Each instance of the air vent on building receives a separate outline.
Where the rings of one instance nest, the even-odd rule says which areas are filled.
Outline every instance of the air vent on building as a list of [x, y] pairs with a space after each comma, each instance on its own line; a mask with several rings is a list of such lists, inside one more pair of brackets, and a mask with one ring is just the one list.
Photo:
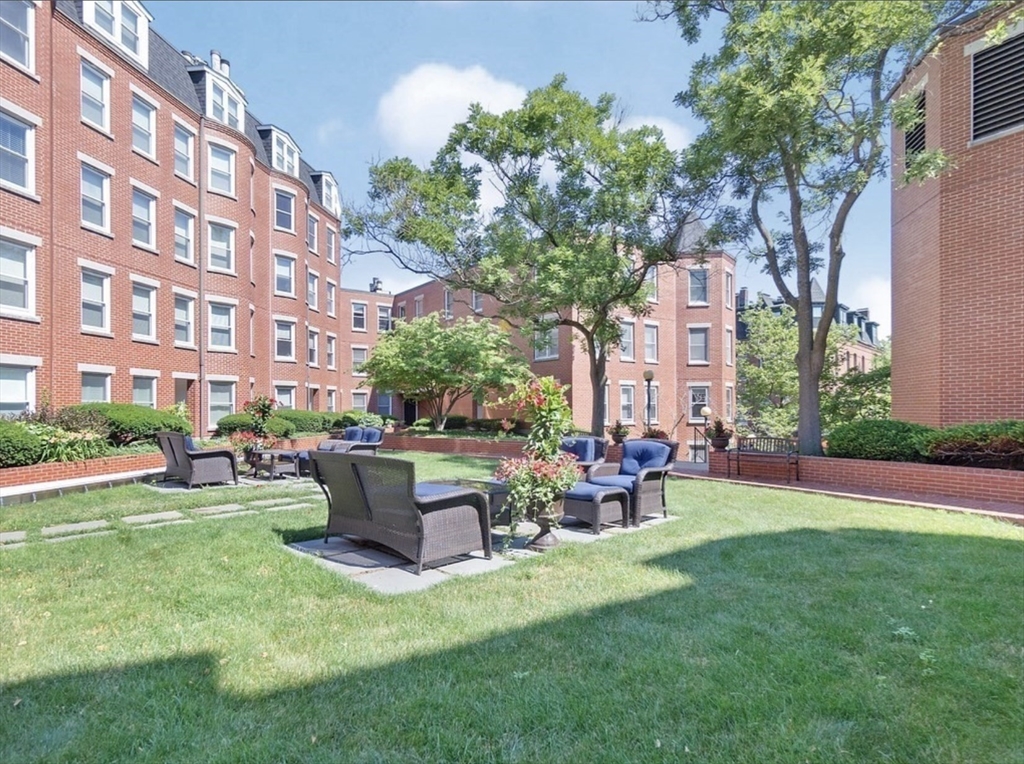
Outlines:
[[1018, 125], [1024, 125], [1024, 34], [1019, 34], [1000, 44], [975, 53], [973, 57], [973, 125], [972, 138], [976, 139], [999, 132]]

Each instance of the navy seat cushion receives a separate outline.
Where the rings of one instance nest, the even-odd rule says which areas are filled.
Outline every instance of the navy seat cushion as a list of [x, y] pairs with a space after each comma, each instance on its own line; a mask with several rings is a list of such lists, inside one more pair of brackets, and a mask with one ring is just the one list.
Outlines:
[[655, 467], [662, 467], [666, 466], [671, 451], [670, 447], [664, 444], [648, 441], [642, 440], [627, 441], [623, 445], [623, 453], [620, 470], [620, 474], [627, 475], [637, 475], [641, 469]]
[[184, 443], [185, 449], [189, 451], [193, 451], [198, 450], [194, 443], [193, 438], [189, 435], [184, 435]]
[[374, 427], [367, 427], [362, 431], [361, 441], [365, 443], [379, 443], [382, 439], [382, 430]]
[[344, 429], [344, 439], [350, 441], [360, 441], [363, 434], [363, 428], [358, 426], [351, 426]]
[[616, 475], [594, 477], [590, 479], [590, 482], [598, 486], [610, 486], [623, 488], [632, 494], [636, 480], [636, 475], [630, 475], [620, 474]]
[[309, 461], [309, 450], [302, 450], [297, 452], [298, 459], [304, 461]]
[[592, 500], [596, 497], [598, 493], [610, 487], [611, 486], [594, 483], [581, 481], [576, 483], [576, 485], [565, 494], [566, 498], [588, 501]]
[[563, 438], [560, 445], [561, 450], [575, 455], [578, 461], [588, 462], [592, 462], [596, 460], [595, 451], [595, 442], [593, 438], [578, 437], [578, 438]]

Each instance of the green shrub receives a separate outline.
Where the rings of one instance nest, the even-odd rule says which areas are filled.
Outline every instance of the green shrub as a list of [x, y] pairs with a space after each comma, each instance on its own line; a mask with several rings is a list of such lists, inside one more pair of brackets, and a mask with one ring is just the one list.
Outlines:
[[412, 427], [414, 428], [418, 428], [433, 429], [433, 420], [429, 418], [421, 418], [414, 421]]
[[217, 434], [220, 436], [227, 436], [235, 432], [251, 430], [253, 421], [251, 415], [244, 413], [237, 413], [222, 416], [217, 422]]
[[358, 425], [364, 427], [384, 427], [384, 419], [380, 415], [369, 412], [364, 412], [359, 418]]
[[110, 450], [108, 441], [102, 434], [90, 431], [82, 432], [70, 431], [51, 425], [40, 423], [26, 423], [24, 428], [38, 437], [43, 448], [40, 461], [45, 462], [64, 462], [85, 460], [105, 456]]
[[267, 422], [267, 432], [272, 435], [278, 438], [290, 438], [296, 431], [295, 425], [290, 421], [274, 414]]
[[[127, 444], [135, 441], [153, 439], [156, 433], [162, 431], [172, 431], [187, 434], [192, 433], [190, 424], [175, 414], [132, 404], [120, 403], [88, 403], [70, 407], [74, 412], [69, 412], [67, 416], [79, 416], [78, 412], [95, 412], [104, 418], [105, 426], [105, 436], [113, 443], [117, 445]], [[62, 413], [58, 418], [58, 425], [65, 429], [69, 429], [63, 425]]]
[[297, 432], [326, 432], [330, 430], [334, 420], [334, 414], [326, 414], [319, 412], [288, 409], [282, 409], [274, 412], [274, 416], [287, 420], [293, 424]]
[[445, 429], [448, 430], [466, 430], [469, 421], [469, 417], [458, 415], [449, 415], [446, 420]]
[[346, 427], [357, 426], [361, 418], [365, 412], [353, 410], [349, 410], [342, 412], [334, 421], [332, 426], [336, 429], [342, 429]]
[[1024, 420], [1007, 420], [993, 423], [964, 424], [933, 431], [922, 438], [920, 446], [922, 452], [929, 460], [940, 464], [1024, 470]]
[[921, 451], [921, 439], [934, 431], [926, 426], [895, 420], [859, 420], [836, 427], [829, 435], [827, 453], [828, 457], [889, 461], [914, 462], [924, 461]]
[[43, 445], [39, 437], [32, 433], [22, 424], [0, 419], [0, 468], [20, 466], [34, 464], [40, 461], [43, 453]]

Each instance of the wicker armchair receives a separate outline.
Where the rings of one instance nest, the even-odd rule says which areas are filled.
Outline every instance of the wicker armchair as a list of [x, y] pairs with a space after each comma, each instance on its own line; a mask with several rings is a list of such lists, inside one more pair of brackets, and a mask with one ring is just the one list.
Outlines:
[[630, 495], [630, 505], [633, 524], [638, 526], [643, 516], [655, 513], [660, 506], [663, 516], [667, 516], [667, 506], [665, 498], [665, 478], [674, 465], [679, 446], [677, 441], [654, 439], [627, 440], [623, 445], [622, 463], [608, 462], [590, 467], [587, 474], [587, 481], [599, 485], [625, 488]]
[[220, 482], [233, 482], [238, 485], [238, 475], [237, 462], [234, 452], [230, 449], [215, 449], [205, 450], [191, 448], [191, 441], [180, 433], [166, 431], [155, 434], [166, 461], [166, 465], [163, 481], [174, 478], [187, 482], [190, 489], [197, 484], [201, 485]]
[[579, 465], [585, 468], [604, 461], [606, 456], [608, 440], [592, 436], [572, 436], [562, 438], [560, 449], [565, 452], [576, 455]]
[[312, 451], [310, 457], [312, 475], [327, 497], [329, 512], [324, 541], [331, 535], [352, 534], [386, 546], [415, 563], [418, 576], [425, 563], [482, 549], [489, 560], [492, 552], [488, 500], [484, 494], [476, 490], [428, 483], [415, 484], [414, 463], [398, 459], [379, 457], [364, 453]]

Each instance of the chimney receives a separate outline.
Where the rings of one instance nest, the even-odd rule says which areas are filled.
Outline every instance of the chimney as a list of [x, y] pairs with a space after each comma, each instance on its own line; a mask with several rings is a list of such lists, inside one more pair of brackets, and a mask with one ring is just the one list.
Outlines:
[[369, 290], [371, 293], [375, 293], [381, 291], [382, 281], [378, 277], [374, 277], [370, 283]]
[[226, 78], [230, 79], [230, 61], [226, 59], [221, 59], [221, 72]]

